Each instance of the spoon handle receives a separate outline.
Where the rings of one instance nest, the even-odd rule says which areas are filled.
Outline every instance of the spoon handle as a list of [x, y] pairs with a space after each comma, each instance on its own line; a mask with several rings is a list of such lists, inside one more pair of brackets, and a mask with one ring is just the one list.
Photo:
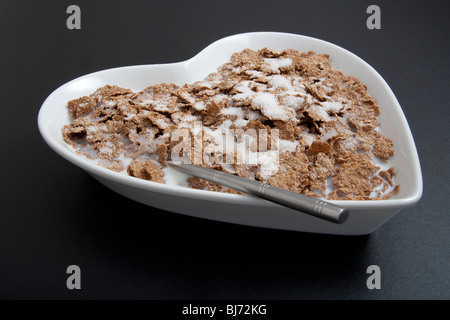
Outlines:
[[244, 192], [287, 207], [306, 213], [325, 220], [340, 224], [344, 222], [349, 216], [348, 210], [319, 199], [310, 197], [304, 195], [268, 185], [260, 182], [247, 179], [220, 171], [192, 164], [185, 164], [172, 161], [167, 161], [168, 164], [178, 170], [191, 175]]

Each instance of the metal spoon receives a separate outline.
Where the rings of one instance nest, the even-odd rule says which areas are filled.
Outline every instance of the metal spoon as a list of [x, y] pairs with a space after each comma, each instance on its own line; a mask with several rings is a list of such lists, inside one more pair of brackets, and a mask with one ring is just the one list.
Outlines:
[[192, 164], [187, 164], [177, 161], [166, 161], [170, 166], [182, 172], [219, 184], [226, 186], [245, 193], [251, 194], [258, 197], [314, 216], [325, 220], [340, 224], [344, 222], [349, 216], [348, 210], [319, 199], [310, 197], [304, 195], [268, 185], [260, 182], [247, 179], [220, 171]]

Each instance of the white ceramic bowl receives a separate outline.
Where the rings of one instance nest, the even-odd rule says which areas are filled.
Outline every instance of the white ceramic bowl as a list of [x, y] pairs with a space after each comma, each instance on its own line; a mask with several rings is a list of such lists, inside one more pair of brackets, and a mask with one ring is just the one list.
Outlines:
[[[44, 102], [38, 115], [38, 123], [41, 134], [50, 147], [60, 155], [86, 171], [105, 186], [127, 197], [150, 206], [178, 213], [209, 219], [254, 226], [319, 233], [350, 235], [361, 235], [371, 233], [402, 210], [415, 204], [420, 200], [422, 193], [422, 178], [420, 165], [414, 141], [406, 119], [396, 98], [386, 82], [373, 68], [357, 56], [338, 46], [324, 41], [300, 35], [268, 32], [258, 32], [234, 35], [214, 42], [194, 57], [186, 61], [168, 64], [131, 66], [111, 69], [86, 75], [69, 82], [53, 92]], [[400, 192], [391, 199], [374, 201], [331, 201], [336, 204], [349, 209], [350, 217], [344, 224], [338, 225], [250, 196], [228, 194], [192, 189], [174, 185], [165, 185], [143, 180], [120, 174], [96, 165], [71, 151], [62, 140], [61, 128], [70, 121], [66, 106], [68, 101], [91, 93], [98, 88], [107, 84], [120, 86], [134, 90], [141, 90], [149, 85], [165, 82], [172, 82], [180, 85], [201, 80], [220, 65], [228, 61], [232, 53], [240, 51], [246, 48], [259, 49], [265, 47], [281, 50], [291, 48], [301, 51], [312, 51], [329, 54], [332, 64], [346, 74], [355, 76], [368, 87], [368, 91], [377, 101], [381, 110], [379, 118], [381, 131], [394, 141], [395, 155], [390, 162], [396, 169], [396, 183], [401, 185]], [[177, 216], [173, 215], [174, 223], [177, 223]]]

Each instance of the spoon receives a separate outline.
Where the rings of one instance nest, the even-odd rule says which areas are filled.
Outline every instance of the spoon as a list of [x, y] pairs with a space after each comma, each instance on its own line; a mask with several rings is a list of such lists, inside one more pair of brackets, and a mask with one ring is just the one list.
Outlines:
[[167, 164], [180, 171], [230, 188], [282, 205], [325, 220], [340, 224], [347, 220], [349, 214], [348, 210], [325, 201], [275, 187], [256, 181], [247, 179], [220, 171], [192, 164], [186, 164], [179, 161], [169, 160]]

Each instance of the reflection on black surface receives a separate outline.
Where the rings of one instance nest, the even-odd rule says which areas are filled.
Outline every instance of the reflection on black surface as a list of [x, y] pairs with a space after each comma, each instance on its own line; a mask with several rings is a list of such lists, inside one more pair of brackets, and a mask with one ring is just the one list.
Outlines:
[[[182, 298], [186, 295], [191, 298], [223, 298], [256, 297], [263, 291], [270, 291], [274, 283], [284, 283], [287, 295], [290, 289], [308, 285], [311, 292], [311, 284], [316, 284], [319, 291], [335, 285], [348, 281], [350, 288], [355, 278], [364, 285], [365, 269], [367, 265], [365, 258], [370, 236], [339, 236], [303, 233], [250, 227], [206, 220], [158, 210], [127, 199], [111, 191], [90, 178], [83, 193], [86, 198], [84, 210], [72, 217], [74, 226], [83, 232], [83, 242], [78, 245], [90, 246], [92, 250], [98, 253], [114, 268], [120, 265], [132, 269], [138, 274], [151, 276], [156, 272], [163, 279], [177, 282], [177, 287], [184, 288], [171, 293], [172, 298]], [[237, 285], [249, 286], [249, 291], [234, 292]], [[277, 292], [274, 296], [283, 297], [283, 293]], [[266, 292], [265, 296], [271, 296], [271, 292]], [[305, 292], [305, 299], [310, 294]]]

